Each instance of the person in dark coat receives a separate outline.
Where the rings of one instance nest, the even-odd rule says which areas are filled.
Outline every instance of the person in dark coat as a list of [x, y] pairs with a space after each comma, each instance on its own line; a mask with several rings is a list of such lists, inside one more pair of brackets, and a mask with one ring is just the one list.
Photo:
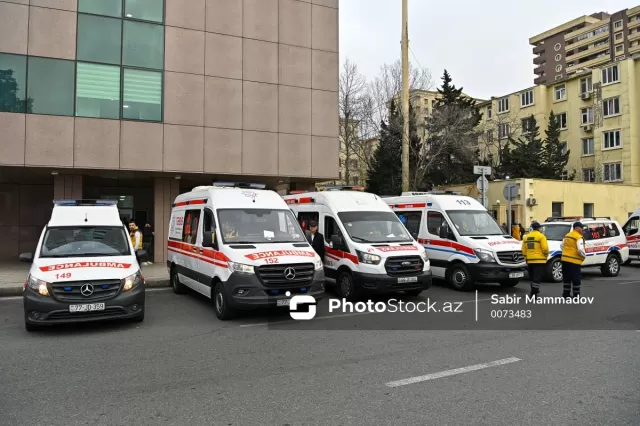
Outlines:
[[325, 256], [325, 251], [324, 238], [322, 234], [318, 230], [318, 224], [314, 221], [310, 221], [310, 229], [311, 233], [309, 237], [309, 241], [312, 247], [324, 262]]

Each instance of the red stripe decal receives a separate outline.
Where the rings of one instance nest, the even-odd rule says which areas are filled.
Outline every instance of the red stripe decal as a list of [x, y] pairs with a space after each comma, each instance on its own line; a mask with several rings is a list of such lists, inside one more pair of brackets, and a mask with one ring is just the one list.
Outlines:
[[[168, 243], [168, 248], [172, 248], [176, 250], [180, 250], [187, 253], [181, 253], [184, 254], [189, 253], [189, 257], [204, 258], [211, 260], [224, 263], [230, 260], [224, 253], [215, 250], [211, 248], [205, 248], [200, 252], [201, 248], [194, 245], [182, 242], [169, 240]], [[198, 256], [191, 256], [192, 253]]]
[[86, 268], [105, 268], [126, 269], [130, 268], [132, 264], [128, 264], [117, 262], [76, 262], [74, 263], [68, 263], [45, 266], [38, 268], [43, 272], [47, 272], [51, 271], [71, 269]]
[[396, 205], [390, 204], [389, 206], [392, 208], [422, 208], [426, 207], [426, 203], [406, 203], [404, 204], [394, 204]]
[[174, 205], [175, 207], [191, 205], [202, 205], [206, 203], [206, 200], [204, 199], [201, 199], [197, 200], [192, 200], [179, 202]]
[[425, 245], [429, 245], [447, 248], [449, 248], [460, 251], [475, 256], [475, 251], [471, 248], [455, 242], [444, 240], [419, 239], [419, 243]]
[[269, 251], [253, 253], [245, 255], [245, 257], [251, 260], [255, 261], [268, 258], [288, 256], [294, 256], [315, 257], [315, 252], [306, 251], [302, 250], [276, 250], [272, 251]]
[[355, 264], [359, 264], [358, 257], [350, 253], [345, 252], [340, 250], [336, 250], [332, 248], [328, 247], [325, 247], [325, 252], [332, 255], [337, 258], [340, 259], [346, 259], [350, 260]]

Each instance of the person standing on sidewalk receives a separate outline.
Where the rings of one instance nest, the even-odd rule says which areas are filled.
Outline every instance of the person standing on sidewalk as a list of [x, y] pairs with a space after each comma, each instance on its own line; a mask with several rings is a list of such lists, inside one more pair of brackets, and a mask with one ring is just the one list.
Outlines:
[[531, 291], [530, 295], [534, 296], [540, 293], [540, 283], [546, 264], [549, 251], [547, 239], [545, 235], [540, 231], [541, 225], [537, 222], [533, 222], [531, 226], [532, 231], [526, 235], [522, 245], [522, 252], [527, 263], [530, 282], [531, 282]]
[[580, 222], [573, 223], [573, 230], [566, 235], [561, 245], [562, 254], [561, 258], [563, 278], [563, 297], [570, 297], [573, 290], [573, 297], [579, 297], [581, 285], [581, 268], [586, 255], [584, 237], [584, 225]]

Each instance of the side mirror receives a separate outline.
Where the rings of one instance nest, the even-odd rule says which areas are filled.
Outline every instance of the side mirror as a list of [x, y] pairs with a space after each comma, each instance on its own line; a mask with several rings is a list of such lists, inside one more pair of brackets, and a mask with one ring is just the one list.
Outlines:
[[141, 250], [136, 250], [136, 257], [139, 263], [143, 263], [147, 261], [148, 259], [148, 254], [146, 250], [140, 249]]
[[331, 238], [331, 242], [334, 249], [340, 249], [344, 248], [344, 241], [340, 236], [336, 235], [332, 235]]
[[203, 239], [202, 243], [203, 247], [209, 248], [213, 248], [214, 234], [214, 232], [209, 231], [205, 231], [203, 234]]
[[21, 262], [28, 263], [32, 263], [33, 261], [33, 254], [31, 253], [23, 253], [19, 255], [19, 261]]
[[414, 233], [416, 232], [412, 233], [412, 237], [416, 240], [418, 240], [418, 233]]

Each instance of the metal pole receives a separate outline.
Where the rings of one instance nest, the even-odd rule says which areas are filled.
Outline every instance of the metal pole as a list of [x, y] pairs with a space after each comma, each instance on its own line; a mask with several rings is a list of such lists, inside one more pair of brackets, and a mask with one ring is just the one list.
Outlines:
[[482, 198], [481, 196], [483, 207], [487, 208], [486, 197], [486, 190], [484, 182], [485, 181], [485, 177], [484, 168], [482, 170], [481, 180], [481, 184]]
[[402, 79], [403, 89], [402, 93], [403, 113], [403, 126], [402, 149], [402, 191], [406, 192], [410, 191], [409, 182], [409, 112], [409, 88], [408, 65], [408, 0], [402, 0]]
[[511, 226], [512, 228], [511, 219], [511, 202], [509, 199], [508, 203], [507, 220], [507, 231], [509, 235], [512, 235]]

